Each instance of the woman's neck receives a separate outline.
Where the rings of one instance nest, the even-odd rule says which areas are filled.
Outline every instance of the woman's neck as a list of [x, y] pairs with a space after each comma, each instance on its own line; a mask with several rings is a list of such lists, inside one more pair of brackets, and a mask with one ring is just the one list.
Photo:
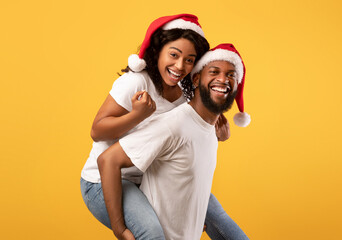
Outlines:
[[177, 85], [173, 86], [169, 86], [165, 84], [164, 86], [163, 84], [163, 90], [162, 97], [169, 101], [169, 102], [173, 102], [181, 97], [182, 93], [182, 92], [181, 88]]

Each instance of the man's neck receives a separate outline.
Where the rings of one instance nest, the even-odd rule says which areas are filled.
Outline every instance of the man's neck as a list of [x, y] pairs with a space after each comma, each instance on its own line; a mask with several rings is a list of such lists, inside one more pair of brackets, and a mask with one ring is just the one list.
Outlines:
[[199, 96], [197, 97], [195, 96], [189, 103], [193, 108], [201, 117], [203, 120], [212, 125], [214, 125], [216, 122], [219, 116], [219, 114], [216, 114], [207, 109], [204, 105]]

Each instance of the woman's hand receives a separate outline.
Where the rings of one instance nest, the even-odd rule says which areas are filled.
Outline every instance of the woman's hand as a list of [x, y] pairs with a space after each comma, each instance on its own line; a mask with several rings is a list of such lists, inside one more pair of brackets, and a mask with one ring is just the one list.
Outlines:
[[156, 105], [150, 96], [146, 91], [140, 91], [135, 93], [131, 100], [132, 102], [132, 110], [133, 111], [129, 112], [115, 101], [111, 95], [109, 94], [105, 101], [102, 105], [97, 114], [94, 120], [91, 132], [91, 136], [94, 141], [104, 141], [111, 140], [119, 138], [133, 128], [152, 114], [156, 109]]
[[152, 114], [156, 109], [156, 105], [155, 103], [149, 94], [145, 91], [138, 91], [132, 98], [132, 113], [136, 114], [137, 117], [142, 119], [142, 120], [152, 115]]
[[218, 141], [224, 141], [228, 139], [229, 139], [230, 135], [230, 128], [229, 123], [225, 116], [222, 114], [221, 113], [215, 124], [216, 134]]

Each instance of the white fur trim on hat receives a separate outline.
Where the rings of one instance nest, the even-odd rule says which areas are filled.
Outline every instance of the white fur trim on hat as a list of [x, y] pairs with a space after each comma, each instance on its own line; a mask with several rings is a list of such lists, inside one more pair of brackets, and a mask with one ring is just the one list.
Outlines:
[[146, 63], [144, 59], [140, 59], [138, 55], [137, 54], [133, 54], [129, 56], [128, 61], [128, 65], [131, 70], [135, 72], [139, 72], [146, 68]]
[[240, 127], [246, 127], [250, 124], [251, 120], [251, 119], [250, 115], [245, 112], [240, 112], [236, 114], [235, 114], [233, 118], [235, 124]]
[[219, 61], [221, 60], [226, 61], [232, 63], [235, 67], [237, 75], [237, 80], [239, 84], [240, 84], [244, 74], [242, 61], [238, 54], [234, 52], [223, 49], [217, 49], [213, 51], [209, 51], [201, 58], [193, 69], [191, 73], [191, 78], [192, 78], [194, 74], [199, 72], [209, 63], [215, 61]]
[[186, 21], [182, 19], [178, 19], [171, 21], [165, 24], [162, 29], [164, 30], [168, 30], [177, 28], [182, 29], [189, 29], [194, 31], [199, 34], [203, 37], [205, 37], [202, 28], [196, 24], [189, 21]]

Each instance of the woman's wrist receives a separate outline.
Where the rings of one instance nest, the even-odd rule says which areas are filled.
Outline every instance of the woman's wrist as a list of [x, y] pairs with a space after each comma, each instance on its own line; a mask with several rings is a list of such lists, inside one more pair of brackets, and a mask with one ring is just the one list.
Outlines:
[[128, 113], [130, 116], [130, 117], [132, 120], [136, 125], [138, 124], [147, 118], [145, 115], [140, 113], [140, 112], [133, 109], [132, 111]]

